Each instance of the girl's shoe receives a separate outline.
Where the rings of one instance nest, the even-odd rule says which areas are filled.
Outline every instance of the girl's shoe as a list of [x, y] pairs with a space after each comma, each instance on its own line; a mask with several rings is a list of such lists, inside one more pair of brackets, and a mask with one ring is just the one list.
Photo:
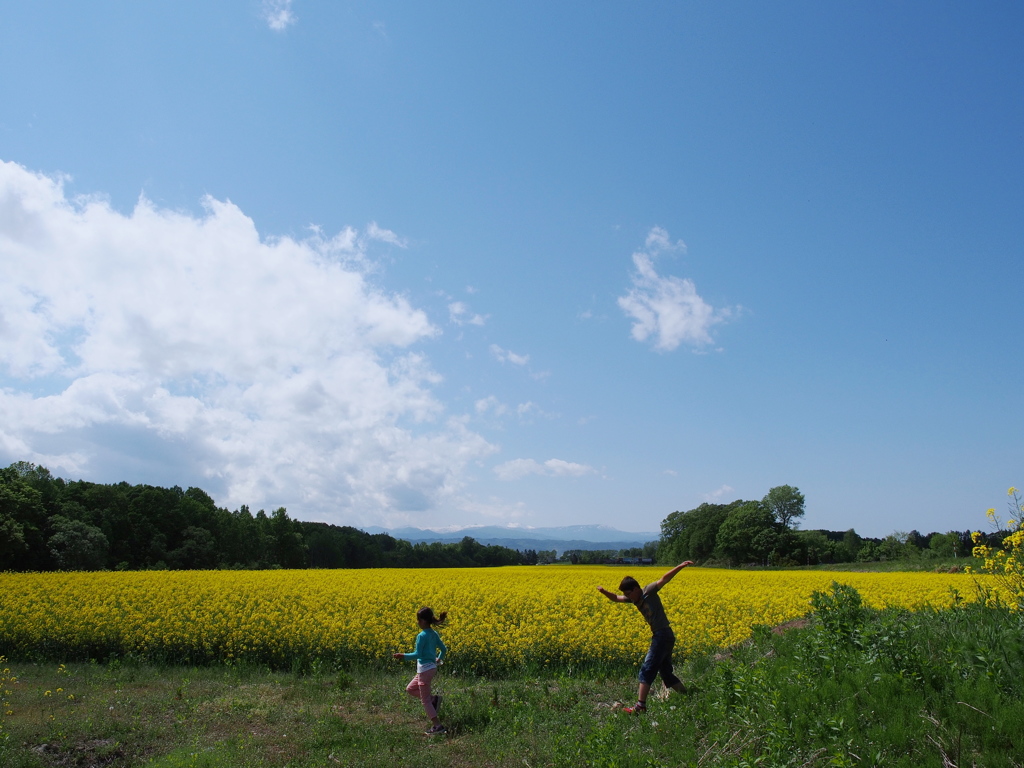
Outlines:
[[433, 726], [424, 732], [427, 735], [438, 735], [446, 733], [447, 730], [445, 726], [439, 724]]

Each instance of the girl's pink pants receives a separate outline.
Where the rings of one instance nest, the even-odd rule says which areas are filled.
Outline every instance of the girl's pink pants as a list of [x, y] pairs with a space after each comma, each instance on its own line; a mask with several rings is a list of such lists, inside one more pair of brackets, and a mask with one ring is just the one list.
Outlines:
[[406, 692], [412, 697], [420, 699], [424, 707], [428, 718], [432, 720], [436, 717], [437, 713], [431, 702], [431, 682], [437, 672], [437, 667], [423, 672], [418, 672], [410, 682], [406, 688]]

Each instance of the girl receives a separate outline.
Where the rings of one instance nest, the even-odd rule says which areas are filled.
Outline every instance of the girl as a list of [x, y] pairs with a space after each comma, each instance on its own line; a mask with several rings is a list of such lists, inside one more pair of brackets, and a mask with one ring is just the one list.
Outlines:
[[420, 699], [432, 725], [425, 733], [429, 735], [442, 734], [446, 732], [446, 728], [440, 723], [437, 712], [441, 697], [431, 694], [431, 682], [436, 674], [438, 664], [442, 662], [446, 654], [446, 647], [433, 626], [442, 624], [446, 620], [447, 611], [441, 612], [439, 617], [435, 617], [431, 607], [423, 607], [417, 613], [417, 623], [422, 631], [417, 635], [414, 653], [394, 653], [393, 658], [400, 659], [417, 660], [417, 672], [405, 690], [409, 695]]

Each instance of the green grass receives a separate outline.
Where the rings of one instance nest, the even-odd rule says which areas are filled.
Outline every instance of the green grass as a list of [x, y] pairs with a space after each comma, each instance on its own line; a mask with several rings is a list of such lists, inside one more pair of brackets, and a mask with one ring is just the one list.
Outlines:
[[965, 567], [979, 569], [984, 561], [969, 557], [953, 558], [930, 558], [922, 557], [883, 561], [875, 561], [829, 564], [825, 564], [810, 566], [798, 566], [786, 570], [813, 570], [859, 572], [878, 572], [882, 573], [901, 572], [925, 572], [948, 573], [963, 572]]
[[944, 612], [866, 611], [854, 590], [838, 588], [816, 597], [816, 614], [806, 626], [782, 633], [759, 627], [744, 646], [688, 659], [679, 667], [691, 690], [685, 695], [654, 694], [645, 717], [628, 716], [619, 708], [636, 697], [632, 668], [549, 676], [523, 675], [494, 679], [460, 675], [457, 663], [442, 668], [436, 688], [446, 697], [440, 715], [450, 731], [446, 737], [426, 737], [423, 708], [402, 691], [412, 671], [406, 666], [339, 671], [322, 669], [303, 675], [240, 667], [164, 668], [120, 662], [62, 665], [8, 661], [0, 717], [0, 764], [7, 768], [51, 766], [468, 766], [913, 766], [969, 765], [1010, 768], [1024, 766], [1024, 617], [972, 604]]

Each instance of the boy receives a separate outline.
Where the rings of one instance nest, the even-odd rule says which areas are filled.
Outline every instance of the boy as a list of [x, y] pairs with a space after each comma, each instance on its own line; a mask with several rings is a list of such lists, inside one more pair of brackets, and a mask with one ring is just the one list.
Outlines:
[[658, 580], [641, 589], [639, 584], [633, 577], [627, 576], [620, 583], [621, 596], [599, 586], [598, 591], [614, 602], [631, 602], [637, 607], [652, 629], [651, 643], [639, 673], [638, 703], [633, 707], [624, 708], [625, 712], [640, 714], [646, 712], [646, 702], [651, 685], [659, 673], [665, 686], [680, 693], [686, 692], [685, 685], [673, 674], [672, 655], [675, 638], [658, 593], [679, 571], [688, 566], [694, 565], [692, 561], [685, 561], [668, 571]]

